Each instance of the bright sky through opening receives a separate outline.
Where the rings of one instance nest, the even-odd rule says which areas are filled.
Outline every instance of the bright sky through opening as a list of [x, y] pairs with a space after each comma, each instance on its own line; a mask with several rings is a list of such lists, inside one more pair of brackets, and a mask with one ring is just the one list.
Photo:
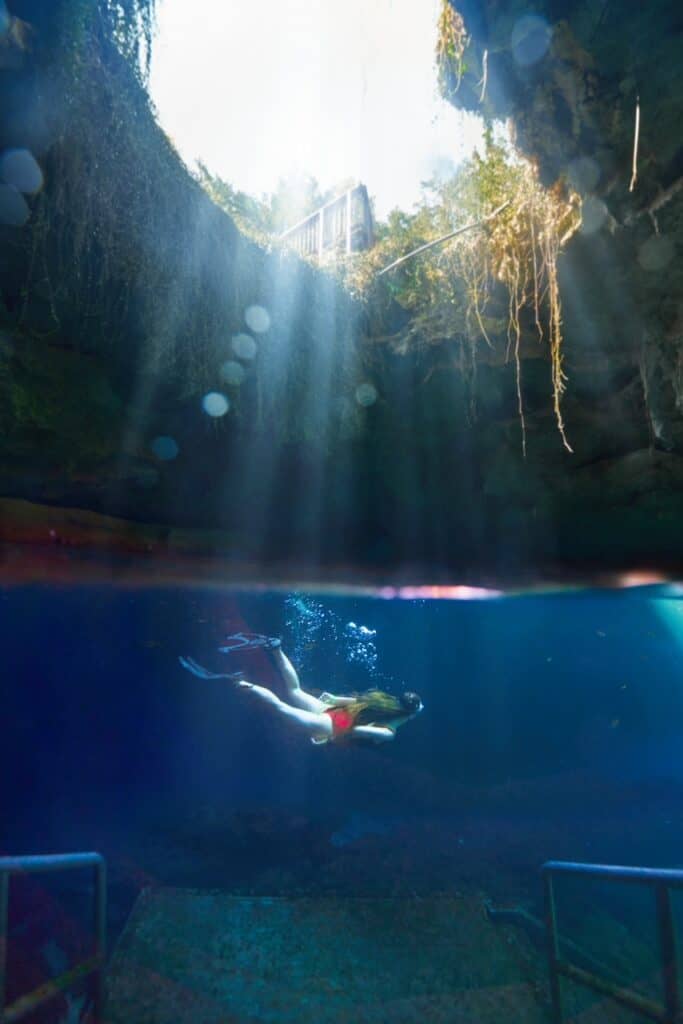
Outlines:
[[240, 189], [257, 196], [274, 191], [279, 177], [296, 170], [313, 174], [324, 190], [350, 177], [365, 183], [376, 202], [376, 213], [383, 218], [395, 206], [410, 210], [420, 196], [420, 182], [438, 173], [447, 172], [471, 152], [482, 134], [480, 120], [456, 111], [437, 96], [434, 54], [439, 0], [260, 0], [259, 4], [238, 0], [159, 0], [157, 37], [153, 52], [151, 90], [161, 123], [189, 166], [200, 159], [209, 169]]

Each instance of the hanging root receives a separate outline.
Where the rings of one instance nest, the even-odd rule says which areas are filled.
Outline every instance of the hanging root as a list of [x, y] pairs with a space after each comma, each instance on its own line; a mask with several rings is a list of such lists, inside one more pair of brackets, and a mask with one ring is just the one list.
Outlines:
[[525, 301], [525, 288], [521, 282], [521, 268], [518, 260], [513, 256], [510, 262], [509, 274], [507, 283], [509, 292], [508, 317], [508, 341], [506, 358], [509, 358], [512, 348], [515, 365], [517, 402], [521, 429], [522, 449], [523, 457], [526, 458], [527, 451], [526, 442], [526, 428], [521, 381], [522, 377], [520, 348], [521, 342], [521, 336], [520, 313]]
[[514, 353], [515, 357], [516, 379], [516, 385], [522, 440], [522, 448], [523, 456], [526, 460], [527, 449], [526, 444], [526, 424], [523, 405], [523, 401], [521, 385], [521, 374], [520, 341], [521, 337], [518, 320], [515, 329], [515, 348]]
[[488, 49], [484, 50], [482, 65], [482, 77], [480, 83], [481, 89], [479, 101], [481, 105], [483, 104], [486, 92], [488, 72]]
[[563, 371], [561, 344], [562, 340], [561, 327], [561, 311], [557, 273], [556, 252], [549, 261], [549, 322], [551, 361], [551, 371], [553, 391], [553, 406], [557, 425], [564, 446], [568, 452], [574, 453], [567, 439], [561, 408], [561, 397], [565, 389], [566, 377]]
[[530, 232], [533, 266], [533, 287], [534, 309], [535, 322], [539, 337], [539, 341], [542, 342], [544, 337], [543, 328], [540, 319], [539, 273], [537, 254], [537, 247], [536, 236], [533, 217], [530, 210], [529, 219], [529, 228]]
[[629, 188], [629, 192], [633, 192], [637, 181], [637, 167], [640, 126], [640, 104], [638, 95], [636, 101], [634, 139], [632, 170], [632, 175]]
[[[378, 245], [367, 263], [367, 275], [373, 282], [402, 266], [404, 276], [395, 278], [402, 305], [411, 311], [411, 330], [400, 334], [402, 353], [415, 343], [434, 345], [459, 339], [464, 351], [474, 359], [476, 347], [484, 344], [494, 351], [507, 322], [506, 359], [515, 364], [517, 405], [521, 427], [523, 453], [528, 452], [522, 376], [522, 349], [523, 313], [526, 308], [540, 343], [547, 346], [551, 365], [552, 407], [563, 447], [571, 453], [561, 409], [566, 380], [562, 363], [562, 325], [557, 263], [564, 246], [581, 225], [580, 198], [558, 187], [547, 189], [540, 182], [535, 164], [512, 154], [488, 135], [484, 158], [476, 156], [452, 183], [436, 189], [439, 203], [422, 208], [410, 225], [418, 227], [417, 238], [448, 229], [446, 233], [397, 256], [396, 247]], [[507, 292], [507, 309], [500, 310], [501, 284]], [[472, 385], [475, 362], [467, 369], [467, 383]]]

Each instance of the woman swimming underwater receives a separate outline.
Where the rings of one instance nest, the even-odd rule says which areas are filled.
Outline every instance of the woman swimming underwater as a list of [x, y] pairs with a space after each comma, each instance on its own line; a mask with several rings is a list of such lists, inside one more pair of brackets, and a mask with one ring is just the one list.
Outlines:
[[252, 694], [307, 734], [315, 745], [348, 738], [377, 743], [393, 739], [398, 729], [422, 710], [423, 706], [418, 694], [407, 692], [398, 697], [376, 690], [345, 696], [324, 692], [317, 697], [303, 690], [296, 670], [282, 650], [279, 640], [258, 634], [238, 633], [228, 638], [228, 645], [218, 649], [223, 653], [256, 648], [270, 650], [284, 682], [289, 702], [285, 702], [269, 689], [247, 681], [242, 673], [214, 673], [204, 668], [192, 659], [180, 657], [181, 666], [202, 679], [228, 679], [242, 689]]

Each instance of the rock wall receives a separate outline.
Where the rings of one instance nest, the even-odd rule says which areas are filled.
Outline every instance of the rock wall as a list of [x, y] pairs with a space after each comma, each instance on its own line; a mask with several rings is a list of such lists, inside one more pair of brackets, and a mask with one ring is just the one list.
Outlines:
[[[534, 503], [564, 559], [642, 563], [680, 566], [681, 544], [676, 525], [683, 510], [683, 272], [680, 256], [683, 243], [683, 151], [679, 129], [683, 105], [683, 64], [680, 54], [683, 18], [674, 4], [543, 3], [530, 9], [522, 3], [453, 1], [470, 37], [462, 60], [443, 69], [444, 92], [455, 106], [510, 121], [518, 147], [537, 162], [543, 181], [579, 191], [583, 200], [583, 227], [560, 260], [560, 281], [564, 315], [567, 430], [575, 453], [569, 456], [552, 445], [546, 407], [532, 416], [529, 458], [524, 466], [496, 430], [498, 457], [482, 457], [484, 489], [517, 510]], [[636, 177], [632, 182], [637, 108], [639, 115]]]
[[[0, 25], [0, 291], [0, 494], [163, 526], [224, 531], [219, 547], [243, 558], [266, 551], [271, 508], [281, 506], [272, 528], [308, 532], [308, 496], [317, 508], [329, 450], [359, 434], [363, 417], [352, 396], [363, 379], [357, 344], [359, 309], [329, 274], [319, 273], [295, 258], [266, 251], [249, 241], [199, 187], [154, 119], [139, 67], [111, 37], [97, 12], [108, 5], [23, 0]], [[228, 408], [225, 416], [208, 416], [201, 403], [214, 392]], [[18, 539], [16, 516], [7, 514], [0, 523], [5, 538]], [[43, 536], [52, 537], [63, 517], [46, 511]], [[303, 488], [300, 467], [314, 467]], [[207, 534], [206, 548], [214, 547], [215, 534]]]
[[[17, 0], [0, 42], [0, 155], [27, 152], [43, 178], [40, 188], [1, 185], [5, 213], [0, 228], [0, 498], [32, 500], [46, 508], [22, 531], [11, 502], [0, 515], [1, 539], [50, 543], [64, 526], [53, 505], [113, 517], [97, 526], [85, 515], [68, 536], [99, 548], [108, 532], [116, 549], [173, 548], [181, 530], [192, 530], [191, 548], [214, 552], [264, 578], [383, 579], [461, 581], [555, 579], [615, 570], [683, 569], [683, 302], [680, 261], [683, 163], [677, 132], [683, 89], [676, 49], [681, 17], [664, 2], [627, 10], [611, 5], [545, 4], [529, 26], [523, 6], [511, 3], [460, 4], [470, 38], [459, 87], [446, 68], [445, 87], [454, 103], [513, 120], [520, 145], [537, 159], [546, 182], [561, 177], [584, 194], [584, 226], [560, 262], [568, 385], [563, 408], [573, 455], [564, 450], [552, 414], [549, 363], [531, 333], [523, 340], [523, 384], [528, 430], [527, 458], [522, 456], [514, 367], [500, 350], [477, 367], [473, 418], [457, 340], [443, 345], [443, 366], [434, 373], [434, 353], [417, 349], [401, 356], [380, 342], [392, 325], [371, 321], [328, 274], [254, 246], [201, 191], [154, 120], [141, 76], [128, 57], [96, 26], [59, 36], [53, 14], [71, 5]], [[202, 399], [216, 390], [229, 399], [230, 414], [213, 419], [202, 412]], [[637, 184], [629, 191], [636, 96], [641, 113]], [[251, 331], [247, 311], [255, 305], [268, 313], [266, 330]], [[233, 340], [251, 332], [251, 359]], [[142, 523], [137, 543], [120, 519]]]

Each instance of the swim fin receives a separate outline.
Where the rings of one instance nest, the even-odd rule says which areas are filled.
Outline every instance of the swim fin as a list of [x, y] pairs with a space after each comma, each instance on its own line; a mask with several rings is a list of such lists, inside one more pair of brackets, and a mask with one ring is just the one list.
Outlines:
[[205, 680], [226, 679], [236, 682], [243, 678], [243, 673], [238, 672], [234, 673], [216, 673], [209, 670], [200, 665], [193, 659], [179, 656], [179, 661], [183, 668], [190, 672], [197, 677]]
[[219, 652], [225, 654], [243, 650], [254, 649], [274, 650], [281, 647], [281, 642], [279, 638], [257, 633], [243, 632], [239, 632], [227, 637], [228, 643], [224, 646], [218, 648]]

